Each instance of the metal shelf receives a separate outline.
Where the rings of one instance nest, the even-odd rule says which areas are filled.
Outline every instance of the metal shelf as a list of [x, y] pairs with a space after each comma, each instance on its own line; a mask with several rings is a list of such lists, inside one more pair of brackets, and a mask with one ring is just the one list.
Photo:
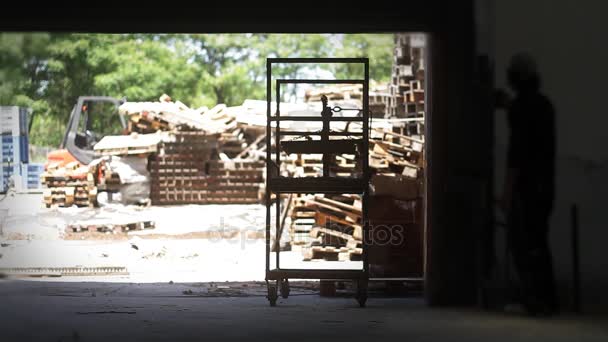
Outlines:
[[[366, 240], [362, 239], [362, 270], [344, 269], [280, 269], [280, 249], [278, 245], [282, 231], [281, 226], [281, 196], [275, 196], [274, 203], [276, 211], [275, 215], [275, 268], [270, 269], [271, 242], [271, 204], [271, 193], [279, 194], [308, 193], [339, 194], [361, 194], [362, 236], [366, 236], [368, 231], [367, 222], [367, 212], [369, 193], [369, 63], [368, 58], [267, 58], [267, 111], [266, 146], [271, 146], [274, 138], [275, 152], [267, 147], [266, 154], [267, 175], [276, 175], [276, 165], [281, 165], [281, 153], [323, 154], [323, 176], [295, 178], [266, 176], [266, 229], [265, 233], [266, 251], [266, 279], [268, 290], [268, 299], [271, 305], [275, 307], [279, 289], [282, 296], [286, 299], [289, 293], [289, 279], [351, 279], [357, 283], [357, 299], [360, 305], [364, 306], [367, 299], [367, 285], [369, 277], [369, 266]], [[362, 84], [362, 109], [334, 108], [329, 107], [327, 98], [322, 98], [322, 110], [319, 116], [280, 116], [280, 97], [282, 84]], [[277, 63], [291, 64], [298, 63], [318, 64], [323, 63], [357, 63], [363, 65], [364, 79], [344, 79], [340, 80], [318, 79], [276, 79], [276, 112], [272, 114], [272, 65]], [[361, 159], [361, 178], [330, 177], [331, 155], [354, 154]], [[282, 131], [280, 123], [289, 121], [308, 122], [323, 122], [322, 131]], [[360, 132], [338, 131], [330, 131], [330, 122], [360, 122]], [[282, 142], [281, 138], [286, 136], [319, 137], [321, 139], [300, 141], [292, 140]], [[358, 110], [357, 116], [333, 116], [343, 110]], [[329, 138], [335, 136], [344, 137], [338, 140]], [[347, 123], [345, 130], [349, 127]]]
[[331, 177], [304, 177], [298, 178], [278, 177], [270, 178], [270, 191], [277, 193], [284, 193], [339, 194], [363, 194], [368, 184], [361, 179], [355, 178]]
[[322, 269], [317, 270], [305, 269], [272, 269], [267, 272], [267, 280], [280, 280], [285, 278], [298, 279], [324, 279], [328, 280], [361, 279], [367, 279], [367, 274], [362, 270], [344, 270]]

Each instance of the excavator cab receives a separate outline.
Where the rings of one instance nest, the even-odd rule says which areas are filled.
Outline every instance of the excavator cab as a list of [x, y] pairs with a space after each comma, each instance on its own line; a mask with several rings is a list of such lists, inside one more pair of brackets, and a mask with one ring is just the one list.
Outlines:
[[93, 148], [105, 135], [120, 135], [125, 133], [127, 127], [125, 119], [118, 112], [118, 107], [127, 100], [125, 99], [116, 99], [111, 97], [97, 96], [81, 96], [73, 108], [70, 117], [63, 140], [61, 145], [61, 149], [50, 153], [47, 158], [49, 163], [54, 162], [59, 162], [62, 166], [72, 161], [77, 161], [84, 165], [88, 165], [94, 158], [94, 152]]

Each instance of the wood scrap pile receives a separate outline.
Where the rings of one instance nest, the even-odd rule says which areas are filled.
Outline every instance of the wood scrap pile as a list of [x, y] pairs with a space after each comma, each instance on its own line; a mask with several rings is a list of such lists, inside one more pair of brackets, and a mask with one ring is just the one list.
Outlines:
[[304, 260], [324, 259], [332, 261], [361, 260], [362, 251], [361, 247], [362, 235], [360, 198], [356, 196], [305, 195], [292, 199], [289, 224], [292, 248], [297, 247], [301, 248]]
[[[424, 122], [425, 107], [424, 96], [424, 36], [411, 34], [395, 35], [394, 59], [391, 83], [385, 87], [370, 86], [369, 106], [372, 117], [380, 120], [372, 120], [369, 141], [369, 163], [372, 175], [370, 182], [371, 191], [368, 212], [368, 234], [364, 237], [368, 248], [372, 276], [406, 277], [418, 277], [422, 275], [422, 260], [424, 220], [424, 189], [425, 153]], [[288, 216], [291, 245], [302, 250], [304, 260], [322, 259], [335, 261], [362, 260], [363, 225], [360, 199], [351, 195], [306, 195], [292, 199]], [[320, 155], [302, 154], [285, 161], [284, 165], [290, 175], [297, 177], [320, 177], [323, 164]], [[360, 86], [333, 86], [307, 91], [306, 101], [317, 101], [323, 94], [336, 104], [347, 99], [361, 100]], [[330, 177], [351, 177], [357, 173], [360, 166], [358, 161], [345, 155], [332, 155]]]
[[179, 101], [173, 102], [170, 97], [165, 94], [160, 97], [158, 102], [125, 102], [119, 108], [119, 114], [128, 117], [130, 131], [144, 133], [152, 133], [158, 130], [166, 131], [175, 130], [191, 130], [204, 131], [210, 134], [224, 132], [235, 126], [233, 117], [226, 115], [226, 106], [222, 104], [218, 105], [211, 109], [204, 107], [193, 109]]
[[167, 132], [159, 146], [157, 153], [150, 154], [149, 167], [151, 174], [151, 199], [154, 204], [259, 203], [260, 186], [263, 181], [264, 165], [258, 161], [261, 154], [254, 154], [263, 138], [257, 135], [258, 130], [249, 130], [246, 125], [238, 124], [235, 118], [237, 111], [220, 104], [210, 109], [206, 108], [192, 109], [178, 101], [173, 102], [168, 96], [163, 95], [158, 102], [124, 103], [118, 112], [128, 117], [131, 131], [148, 132], [158, 130]]
[[202, 132], [210, 135], [219, 134], [219, 150], [232, 157], [241, 152], [248, 144], [244, 128], [237, 125], [234, 112], [228, 109], [227, 105], [219, 104], [210, 109], [203, 107], [196, 109], [192, 109], [179, 101], [172, 102], [170, 96], [162, 95], [158, 102], [126, 102], [120, 106], [119, 113], [127, 117], [129, 125], [128, 131], [139, 133], [152, 133], [160, 131], [169, 132], [182, 132], [187, 131]]
[[[370, 144], [370, 168], [377, 173], [385, 174], [388, 173], [406, 176], [410, 178], [417, 179], [423, 176], [423, 171], [425, 163], [424, 150], [424, 142], [421, 138], [379, 129], [375, 129], [371, 135]], [[401, 132], [403, 128], [397, 127], [392, 129]]]
[[43, 201], [47, 208], [54, 207], [70, 207], [74, 205], [81, 207], [91, 207], [96, 205], [97, 189], [93, 176], [89, 171], [88, 167], [80, 165], [78, 162], [71, 162], [61, 168], [57, 163], [49, 165], [46, 170], [41, 176], [41, 182], [47, 187], [43, 191]]

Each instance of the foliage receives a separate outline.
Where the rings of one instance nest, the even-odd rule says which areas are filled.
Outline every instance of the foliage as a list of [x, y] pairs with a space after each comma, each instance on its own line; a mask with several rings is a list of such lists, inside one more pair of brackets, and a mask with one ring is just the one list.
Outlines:
[[[30, 141], [35, 145], [57, 146], [61, 141], [70, 112], [78, 97], [84, 95], [101, 95], [127, 99], [133, 101], [155, 101], [163, 92], [193, 107], [204, 106], [211, 107], [218, 103], [238, 105], [248, 98], [265, 99], [265, 57], [369, 57], [371, 78], [380, 81], [389, 80], [392, 61], [392, 35], [326, 34], [174, 34], [167, 35], [143, 34], [98, 34], [0, 33], [0, 105], [16, 105], [30, 107], [33, 113], [30, 126]], [[311, 72], [305, 65], [279, 66], [272, 72], [279, 77], [299, 78]], [[338, 77], [347, 77], [359, 71], [349, 67], [323, 65], [321, 69]], [[295, 87], [286, 90], [286, 96], [295, 95]]]

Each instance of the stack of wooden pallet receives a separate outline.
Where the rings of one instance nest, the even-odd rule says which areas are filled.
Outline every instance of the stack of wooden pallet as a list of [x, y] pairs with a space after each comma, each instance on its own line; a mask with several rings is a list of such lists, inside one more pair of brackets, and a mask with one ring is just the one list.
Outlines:
[[202, 132], [175, 132], [175, 142], [166, 142], [161, 145], [161, 153], [152, 155], [149, 160], [149, 167], [151, 171], [151, 198], [153, 204], [182, 204], [193, 203], [197, 204], [226, 203], [242, 204], [253, 203], [259, 203], [259, 194], [260, 186], [263, 181], [265, 166], [263, 162], [253, 161], [221, 161], [217, 158], [220, 135], [209, 135]]
[[83, 167], [77, 162], [72, 162], [61, 168], [56, 164], [48, 166], [46, 171], [41, 176], [41, 181], [46, 187], [43, 192], [43, 196], [44, 202], [47, 208], [54, 206], [61, 207], [70, 207], [74, 205], [81, 207], [91, 207], [96, 205], [97, 191], [93, 175], [89, 171], [88, 167]]
[[157, 152], [157, 147], [162, 137], [158, 134], [148, 134], [130, 133], [129, 135], [111, 136], [104, 136], [94, 147], [94, 151], [97, 156], [116, 156], [137, 155], [153, 153]]
[[[386, 118], [402, 118], [417, 119], [424, 118], [425, 112], [425, 96], [424, 89], [425, 75], [424, 62], [425, 40], [424, 35], [418, 34], [396, 34], [393, 67], [391, 83], [389, 87], [389, 96], [386, 111]], [[419, 135], [423, 134], [423, 120], [411, 121], [403, 125], [412, 134]]]
[[360, 199], [356, 196], [305, 195], [293, 198], [288, 215], [290, 219], [289, 228], [292, 246], [299, 246], [302, 251], [304, 260], [324, 259], [333, 261], [360, 260], [362, 251], [361, 246], [362, 235]]
[[[406, 176], [410, 178], [418, 179], [422, 177], [425, 165], [424, 148], [424, 140], [407, 135], [379, 129], [374, 131], [370, 140], [370, 166], [377, 174], [385, 174], [389, 173]], [[404, 128], [392, 129], [403, 133]]]

